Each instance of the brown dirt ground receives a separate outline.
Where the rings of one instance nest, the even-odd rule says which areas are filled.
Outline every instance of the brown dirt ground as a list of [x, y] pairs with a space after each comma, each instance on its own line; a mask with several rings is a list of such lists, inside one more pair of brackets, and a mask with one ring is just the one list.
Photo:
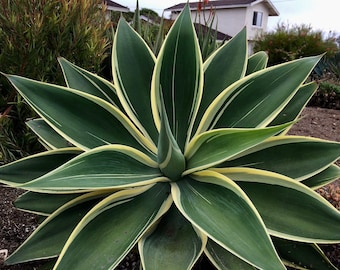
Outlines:
[[[38, 269], [41, 263], [27, 263], [19, 265], [7, 266], [3, 265], [3, 259], [7, 254], [11, 254], [28, 236], [37, 226], [37, 217], [33, 215], [16, 210], [13, 206], [12, 203], [22, 191], [3, 187], [0, 187], [0, 269], [5, 270], [31, 270]], [[302, 114], [303, 118], [291, 129], [290, 134], [298, 135], [302, 135], [331, 140], [340, 142], [340, 110], [323, 109], [321, 108], [307, 107]], [[333, 204], [340, 211], [340, 179], [335, 182], [317, 191]], [[340, 269], [340, 244], [336, 245], [328, 245], [322, 246], [323, 249], [334, 264]], [[118, 269], [138, 269], [135, 263], [136, 258], [130, 258]], [[339, 160], [337, 165], [340, 165]]]

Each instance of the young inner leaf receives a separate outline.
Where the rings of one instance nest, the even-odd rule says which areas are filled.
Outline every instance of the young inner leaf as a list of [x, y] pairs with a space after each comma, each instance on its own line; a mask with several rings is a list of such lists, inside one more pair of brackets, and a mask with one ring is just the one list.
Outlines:
[[161, 127], [159, 136], [158, 147], [158, 161], [160, 169], [167, 177], [174, 181], [178, 180], [181, 176], [185, 169], [185, 158], [178, 145], [173, 135], [169, 124], [167, 115], [165, 109], [164, 103], [160, 101], [161, 105]]

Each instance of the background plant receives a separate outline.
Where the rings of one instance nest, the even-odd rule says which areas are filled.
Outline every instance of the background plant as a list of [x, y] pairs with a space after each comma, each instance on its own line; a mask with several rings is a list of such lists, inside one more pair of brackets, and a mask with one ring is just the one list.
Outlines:
[[[105, 58], [108, 47], [108, 39], [106, 35], [111, 23], [105, 17], [105, 9], [101, 0], [93, 0], [89, 1], [79, 0], [29, 0], [25, 1], [17, 0], [0, 0], [0, 69], [3, 73], [24, 75], [31, 78], [60, 84], [64, 83], [62, 73], [56, 62], [57, 57], [63, 56], [96, 73], [100, 72], [103, 59]], [[0, 144], [1, 150], [0, 162], [8, 162], [38, 150], [36, 142], [24, 124], [24, 120], [34, 115], [17, 93], [7, 82], [4, 77], [0, 77], [0, 127], [1, 131]]]
[[340, 143], [306, 137], [285, 135], [317, 87], [315, 83], [304, 83], [321, 56], [310, 57], [267, 68], [267, 54], [260, 52], [248, 58], [245, 28], [203, 62], [198, 41], [187, 6], [178, 18], [168, 34], [157, 58], [143, 40], [122, 18], [115, 34], [112, 56], [114, 84], [75, 65], [63, 58], [58, 58], [68, 87], [36, 81], [14, 75], [6, 76], [41, 117], [27, 123], [38, 134], [48, 151], [0, 167], [0, 182], [10, 186], [28, 190], [16, 203], [18, 208], [45, 216], [45, 220], [20, 248], [6, 260], [10, 264], [45, 258], [56, 259], [55, 269], [113, 269], [134, 246], [138, 245], [143, 269], [191, 269], [203, 252], [217, 268], [246, 269], [285, 269], [284, 265], [322, 269], [335, 269], [315, 243], [335, 243], [340, 241], [340, 214], [335, 208], [313, 190], [330, 182], [340, 176], [340, 169], [332, 163], [340, 157]]
[[319, 87], [318, 89], [308, 104], [311, 106], [325, 108], [339, 110], [340, 108], [340, 85], [336, 84], [335, 82], [329, 81], [322, 81], [319, 83]]
[[311, 76], [319, 82], [319, 88], [309, 103], [309, 105], [314, 106], [332, 109], [340, 109], [340, 55], [339, 51], [334, 54], [321, 60], [319, 64], [315, 68]]
[[302, 24], [303, 25], [296, 25], [290, 26], [280, 22], [273, 31], [263, 34], [256, 39], [254, 47], [254, 52], [261, 51], [265, 51], [268, 53], [269, 59], [268, 65], [272, 65], [282, 63], [303, 57], [321, 54], [327, 52], [327, 57], [333, 56], [338, 50], [336, 41], [333, 36], [324, 38], [322, 31], [314, 31], [311, 26]]
[[340, 51], [337, 51], [337, 52], [329, 57], [323, 59], [314, 70], [314, 74], [317, 79], [325, 81], [326, 80], [331, 81], [336, 84], [340, 85]]
[[266, 51], [269, 57], [268, 65], [273, 65], [308, 56], [326, 53], [311, 74], [311, 78], [319, 81], [319, 89], [312, 98], [308, 105], [313, 106], [334, 109], [339, 109], [340, 102], [338, 93], [331, 89], [336, 89], [339, 84], [339, 52], [337, 40], [332, 33], [327, 36], [321, 31], [314, 31], [311, 26], [305, 25], [295, 25], [291, 27], [282, 23], [277, 25], [275, 30], [261, 35], [255, 43], [254, 51]]
[[[199, 43], [201, 50], [203, 60], [206, 60], [210, 54], [214, 52], [220, 45], [217, 39], [217, 26], [215, 14], [215, 11], [211, 6], [209, 12], [206, 12], [208, 1], [206, 0], [203, 1], [199, 0], [197, 9], [198, 11], [195, 20], [195, 27]], [[215, 29], [213, 26], [215, 23]], [[223, 42], [225, 41], [220, 41]]]
[[139, 6], [139, 1], [137, 0], [136, 3], [136, 8], [134, 12], [126, 12], [122, 13], [115, 11], [111, 11], [111, 20], [115, 30], [121, 17], [124, 17], [125, 20], [129, 22], [132, 26], [142, 37], [149, 46], [156, 56], [164, 40], [166, 34], [169, 30], [172, 24], [171, 21], [159, 16], [158, 13], [151, 9], [144, 8], [140, 9]]

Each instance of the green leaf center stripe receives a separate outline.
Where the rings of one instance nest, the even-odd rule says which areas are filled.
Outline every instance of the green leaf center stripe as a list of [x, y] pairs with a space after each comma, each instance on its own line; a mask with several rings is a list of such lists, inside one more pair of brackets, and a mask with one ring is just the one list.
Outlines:
[[[157, 152], [156, 147], [153, 142], [143, 136], [130, 120], [118, 109], [111, 104], [95, 96], [76, 90], [68, 88], [35, 81], [16, 76], [7, 76], [13, 84], [25, 98], [30, 105], [37, 111], [46, 122], [53, 126], [58, 133], [73, 144], [83, 149], [88, 149], [103, 145], [104, 142], [120, 143], [132, 146], [140, 150], [146, 150], [152, 155]], [[83, 136], [90, 130], [92, 134], [96, 133], [97, 139], [93, 136]], [[40, 106], [36, 106], [39, 102]]]
[[[320, 56], [316, 57], [310, 57], [293, 61], [255, 72], [241, 79], [230, 86], [219, 95], [208, 108], [205, 119], [209, 121], [203, 124], [208, 128], [218, 113], [218, 120], [214, 128], [231, 127], [263, 127], [269, 124], [289, 102], [298, 90], [307, 77], [309, 73], [319, 60]], [[247, 114], [250, 110], [254, 113]], [[291, 80], [285, 80], [289, 76]], [[234, 92], [240, 92], [235, 96]], [[223, 113], [219, 110], [222, 108]], [[227, 107], [224, 103], [228, 103]]]
[[279, 253], [282, 260], [286, 265], [294, 268], [301, 267], [301, 269], [327, 270], [338, 270], [329, 260], [325, 255], [321, 248], [316, 244], [303, 243], [295, 241], [292, 241], [275, 237], [272, 237], [275, 246]]
[[[203, 65], [194, 28], [190, 20], [190, 11], [186, 7], [168, 34], [158, 57], [153, 77], [152, 88], [152, 108], [155, 120], [160, 130], [160, 92], [162, 92], [171, 130], [178, 144], [179, 148], [183, 151], [190, 138], [191, 131], [202, 95], [203, 87]], [[181, 60], [186, 59], [186, 61]]]
[[151, 139], [156, 143], [157, 141], [158, 133], [153, 121], [151, 108], [150, 93], [151, 81], [156, 59], [154, 55], [146, 43], [124, 19], [121, 19], [118, 24], [113, 46], [114, 50], [112, 56], [113, 78], [117, 87], [117, 93], [122, 104], [126, 112], [135, 124], [142, 132], [147, 137]]
[[204, 132], [192, 140], [186, 150], [185, 155], [187, 162], [187, 169], [184, 174], [188, 174], [192, 172], [214, 166], [225, 161], [242, 152], [259, 144], [268, 138], [276, 134], [292, 124], [290, 123], [279, 126], [261, 129], [221, 129]]
[[30, 120], [26, 123], [29, 128], [36, 134], [48, 150], [49, 149], [55, 149], [64, 148], [72, 146], [72, 145], [61, 136], [51, 127], [42, 119], [38, 118], [36, 119]]
[[[180, 32], [177, 33], [176, 43], [174, 51], [173, 63], [172, 80], [172, 91], [171, 96], [173, 101], [177, 100], [176, 99], [176, 73], [177, 59], [178, 61], [177, 55], [179, 50], [178, 49], [178, 45], [180, 37]], [[187, 137], [189, 140], [190, 132], [190, 131], [192, 127], [195, 114], [198, 109], [197, 105], [199, 100], [201, 100], [197, 97], [199, 96], [197, 92], [196, 94], [197, 95], [193, 97], [192, 101], [191, 106], [188, 107], [191, 108], [191, 109], [189, 113], [189, 117], [187, 118], [187, 122], [188, 130]], [[178, 133], [179, 131], [179, 125], [181, 124], [180, 121], [182, 121], [181, 116], [177, 115], [180, 108], [176, 110], [176, 102], [172, 102], [172, 117], [173, 121], [172, 126], [174, 130], [175, 134], [174, 134], [176, 138], [180, 135]], [[203, 76], [199, 76], [200, 72], [202, 75], [202, 71], [201, 73], [198, 64], [196, 72], [197, 76], [198, 77], [196, 77], [194, 89], [198, 89], [199, 87], [200, 81]], [[179, 25], [180, 28], [183, 23], [183, 19], [178, 21], [180, 21], [180, 27]]]
[[26, 157], [20, 160], [7, 164], [0, 167], [0, 182], [9, 185], [14, 186], [28, 182], [37, 178], [57, 168], [78, 155], [84, 152], [78, 148], [72, 147], [67, 148], [52, 150], [40, 153]]
[[161, 128], [158, 141], [158, 154], [157, 158], [158, 158], [159, 167], [165, 176], [169, 177], [173, 181], [180, 179], [181, 174], [185, 169], [185, 160], [184, 156], [179, 148], [177, 143], [171, 131], [163, 102], [159, 105], [161, 105], [161, 111], [162, 115], [161, 119], [162, 123], [161, 124]]
[[[135, 126], [129, 119], [125, 114], [118, 109], [108, 103], [97, 98], [86, 94], [83, 94], [84, 97], [89, 97], [89, 99], [93, 98], [93, 101], [104, 108], [109, 112], [115, 116], [121, 123], [130, 133], [136, 139], [144, 146], [146, 146], [146, 150], [153, 152], [151, 153], [155, 153], [157, 152], [155, 144], [148, 138], [143, 135]], [[113, 143], [109, 143], [107, 144], [111, 144]], [[81, 92], [80, 95], [82, 95]], [[104, 139], [103, 142], [105, 141]]]
[[[216, 50], [203, 64], [204, 74], [204, 85], [202, 98], [195, 123], [195, 129], [196, 131], [202, 117], [213, 100], [225, 89], [233, 83], [243, 77], [245, 72], [247, 61], [247, 54], [244, 53], [247, 49], [246, 32], [246, 28], [245, 28], [230, 40]], [[231, 68], [225, 68], [226, 62]]]
[[[270, 269], [275, 265], [274, 269], [285, 269], [279, 259], [267, 233], [263, 222], [255, 207], [243, 191], [232, 181], [223, 175], [210, 171], [201, 171], [190, 176], [178, 182], [172, 183], [172, 192], [175, 204], [181, 212], [187, 219], [224, 248], [228, 250], [237, 256], [261, 269]], [[261, 245], [261, 250], [257, 248]]]
[[[156, 179], [161, 179], [164, 177], [160, 177], [160, 174], [138, 174], [138, 176], [135, 174], [130, 173], [132, 174], [125, 173], [124, 175], [120, 174], [113, 174], [115, 173], [109, 174], [101, 174], [103, 173], [93, 174], [88, 173], [82, 175], [82, 174], [75, 176], [56, 177], [54, 175], [53, 180], [49, 180], [52, 182], [61, 181], [67, 182], [66, 181], [70, 180], [75, 181], [79, 180], [83, 180], [86, 178], [91, 178], [95, 179], [99, 181], [101, 180], [118, 178], [121, 179], [127, 179], [131, 180], [134, 178], [141, 179], [145, 178], [149, 179], [158, 178]], [[78, 166], [82, 164], [80, 163], [76, 164], [74, 164], [74, 166]], [[27, 187], [28, 184], [24, 185]]]
[[259, 183], [263, 183], [273, 185], [279, 185], [285, 187], [294, 189], [300, 192], [306, 193], [310, 196], [318, 200], [324, 204], [329, 205], [325, 199], [299, 182], [292, 179], [283, 175], [268, 171], [250, 168], [236, 167], [238, 168], [213, 168], [210, 170], [217, 172], [226, 176], [234, 181], [242, 181]]
[[[48, 216], [26, 241], [22, 244], [20, 248], [15, 251], [8, 259], [9, 264], [29, 261], [33, 259], [39, 260], [57, 257], [66, 242], [72, 231], [86, 214], [100, 199], [100, 197], [106, 195], [102, 193], [89, 193], [89, 195], [81, 196], [67, 203]], [[56, 232], [57, 227], [60, 231]]]
[[[215, 127], [220, 118], [224, 113], [225, 110], [230, 104], [242, 91], [244, 89], [251, 85], [254, 82], [250, 81], [248, 83], [243, 86], [240, 90], [241, 91], [232, 91], [232, 86], [231, 86], [227, 88], [218, 95], [211, 103], [203, 115], [195, 135], [196, 136], [206, 131], [211, 130]], [[235, 84], [235, 85], [240, 84], [238, 80]]]
[[233, 254], [218, 244], [213, 241], [214, 240], [209, 239], [207, 244], [206, 246], [205, 253], [210, 260], [216, 267], [218, 269], [233, 269], [252, 270], [256, 270], [259, 268], [256, 268]]
[[[118, 264], [131, 249], [147, 229], [151, 227], [164, 213], [168, 211], [172, 203], [171, 195], [169, 196], [169, 185], [156, 184], [154, 185], [127, 190], [118, 192], [108, 197], [91, 209], [74, 230], [65, 245], [56, 264], [55, 269], [63, 269], [71, 267], [73, 269], [95, 269], [98, 265], [98, 260], [104, 265], [104, 269], [114, 269]], [[98, 259], [90, 262], [83, 259], [91, 248], [99, 245], [102, 252], [97, 257]], [[67, 250], [75, 247], [77, 246], [78, 253], [72, 256]], [[115, 249], [112, 249], [113, 242], [117, 244]], [[121, 203], [123, 199], [125, 202]]]
[[[14, 203], [15, 207], [23, 211], [43, 216], [49, 216], [59, 208], [77, 197], [82, 195], [78, 193], [70, 194], [62, 194], [40, 193], [28, 191], [21, 195], [16, 199]], [[41, 202], [45, 202], [42, 204]]]
[[[220, 173], [236, 182], [250, 198], [258, 210], [271, 234], [288, 239], [306, 242], [315, 242], [319, 243], [326, 242], [339, 242], [340, 234], [338, 229], [340, 225], [340, 214], [327, 200], [301, 183], [287, 177], [271, 172], [246, 168], [226, 168], [213, 170]], [[327, 225], [328, 233], [323, 229]], [[326, 225], [324, 224], [331, 223], [330, 220], [333, 220], [332, 224]]]
[[333, 164], [327, 168], [319, 173], [309, 178], [303, 180], [302, 183], [311, 188], [315, 190], [336, 180], [340, 178], [340, 169], [337, 165]]
[[255, 72], [263, 69], [266, 68], [268, 61], [268, 57], [267, 53], [263, 51], [258, 51], [260, 52], [255, 53], [248, 58], [248, 63], [247, 68], [246, 75], [248, 75]]
[[[327, 141], [308, 137], [296, 136], [275, 136], [277, 137], [270, 138], [260, 144], [241, 153], [218, 165], [218, 167], [247, 167], [261, 169], [276, 172], [290, 177], [298, 181], [301, 181], [317, 174], [328, 168], [330, 164], [337, 160], [340, 152], [340, 143]], [[327, 152], [327, 155], [321, 154]]]
[[35, 190], [43, 189], [64, 190], [92, 189], [113, 188], [117, 188], [142, 185], [165, 181], [168, 181], [161, 173], [158, 168], [157, 163], [144, 154], [132, 148], [119, 145], [111, 145], [96, 148], [81, 155], [73, 159], [51, 172], [23, 185], [26, 189]]
[[[207, 241], [207, 236], [195, 227], [194, 229], [192, 225], [176, 208], [174, 204], [162, 218], [159, 223], [155, 224], [151, 231], [144, 236], [138, 244], [142, 262], [143, 269], [152, 269], [156, 270], [161, 269], [167, 270], [180, 269], [191, 269], [202, 253]], [[158, 260], [154, 260], [155, 256]]]
[[[272, 121], [269, 125], [270, 126], [281, 124], [290, 121], [297, 120], [303, 109], [311, 98], [317, 89], [319, 85], [315, 82], [310, 82], [303, 85], [301, 85], [297, 92], [289, 102]], [[286, 135], [290, 129], [286, 129], [282, 134], [282, 135]]]
[[[60, 57], [58, 59], [62, 69], [65, 78], [66, 84], [69, 88], [71, 88], [86, 92], [97, 96], [106, 100], [116, 106], [116, 102], [112, 98], [111, 96], [116, 96], [115, 90], [113, 86], [109, 82], [104, 80], [98, 76], [87, 71], [73, 64], [65, 59]], [[101, 82], [100, 87], [97, 83]]]

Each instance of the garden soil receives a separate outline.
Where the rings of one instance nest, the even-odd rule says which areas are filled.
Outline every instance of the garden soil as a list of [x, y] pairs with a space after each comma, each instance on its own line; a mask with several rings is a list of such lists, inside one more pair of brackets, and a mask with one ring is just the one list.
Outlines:
[[[29, 263], [25, 263], [20, 265], [6, 266], [3, 263], [3, 258], [10, 254], [37, 228], [38, 220], [36, 216], [17, 210], [13, 206], [13, 202], [22, 192], [22, 191], [0, 186], [0, 270], [34, 270], [41, 266], [41, 262]], [[293, 135], [302, 135], [331, 140], [340, 142], [340, 110], [336, 110], [311, 107], [307, 107], [302, 114], [302, 119], [296, 124], [292, 128], [289, 133]], [[317, 191], [336, 207], [340, 212], [340, 179], [335, 182], [322, 188]], [[336, 266], [340, 269], [340, 244], [336, 245], [323, 245], [322, 248], [333, 263]], [[138, 257], [135, 253], [131, 253], [122, 263], [117, 269], [124, 269], [128, 270], [135, 269], [139, 269], [138, 264]], [[207, 269], [211, 267], [195, 267], [198, 269]], [[340, 165], [340, 160], [337, 164]]]

